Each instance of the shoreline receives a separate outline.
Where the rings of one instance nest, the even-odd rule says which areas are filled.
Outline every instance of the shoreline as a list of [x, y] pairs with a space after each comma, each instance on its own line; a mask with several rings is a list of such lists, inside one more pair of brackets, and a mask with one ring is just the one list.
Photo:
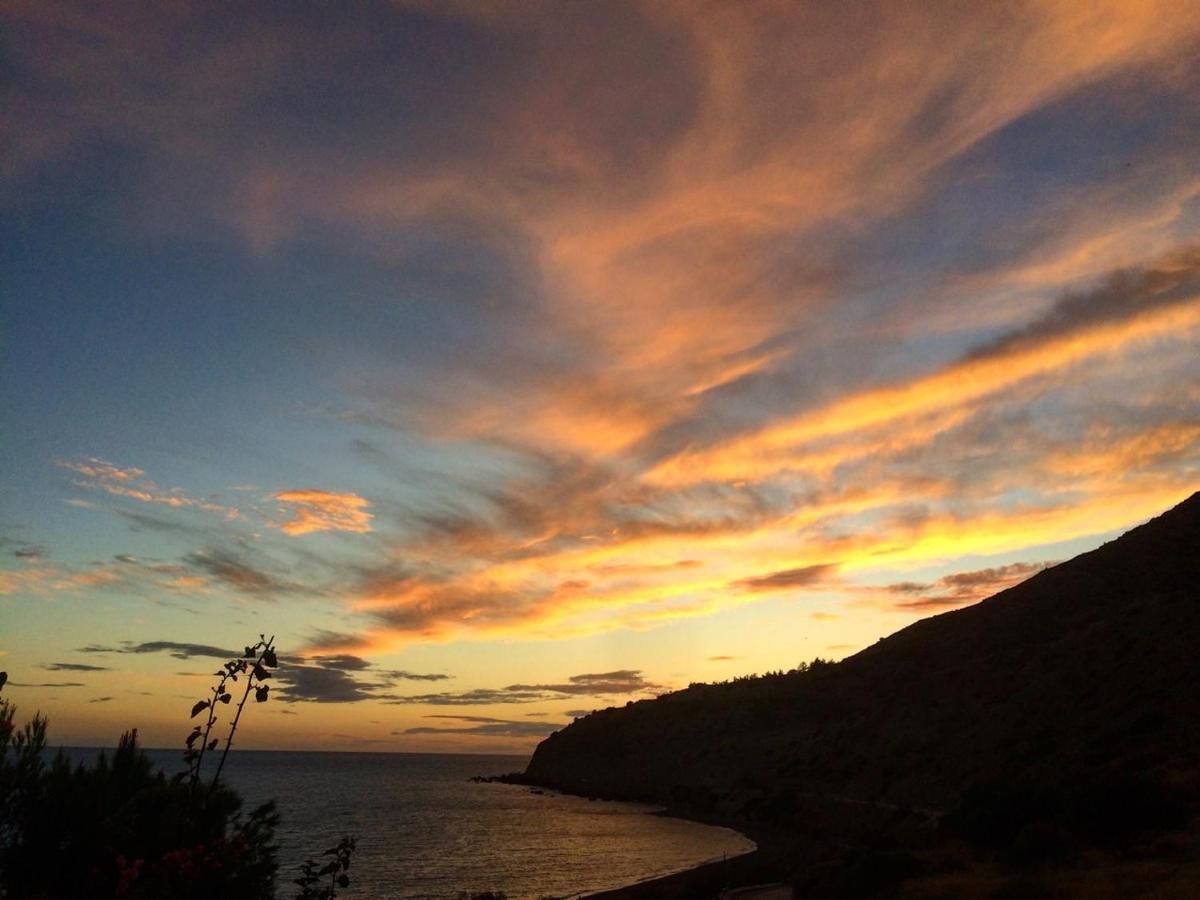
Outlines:
[[730, 857], [709, 860], [671, 873], [651, 877], [618, 887], [590, 892], [568, 894], [557, 900], [694, 900], [699, 897], [718, 897], [722, 891], [772, 885], [778, 886], [785, 874], [781, 850], [788, 843], [784, 835], [759, 823], [711, 815], [682, 807], [624, 797], [607, 797], [602, 794], [579, 793], [538, 782], [521, 772], [495, 776], [476, 776], [472, 781], [502, 783], [589, 799], [644, 803], [658, 808], [646, 814], [731, 830], [754, 843], [754, 849]]
[[752, 842], [754, 848], [733, 855], [714, 858], [671, 872], [649, 877], [618, 887], [574, 895], [570, 900], [650, 900], [654, 898], [667, 898], [685, 900], [699, 896], [717, 896], [721, 891], [749, 883], [746, 879], [755, 877], [762, 868], [763, 854], [759, 839], [727, 823], [701, 819], [695, 816], [683, 814], [680, 810], [667, 808], [646, 813], [663, 818], [673, 818], [731, 831]]
[[716, 896], [722, 890], [734, 887], [742, 880], [738, 875], [753, 867], [759, 852], [757, 848], [733, 857], [707, 861], [675, 872], [647, 878], [624, 886], [571, 896], [571, 900], [648, 900], [660, 898], [672, 900], [705, 896]]

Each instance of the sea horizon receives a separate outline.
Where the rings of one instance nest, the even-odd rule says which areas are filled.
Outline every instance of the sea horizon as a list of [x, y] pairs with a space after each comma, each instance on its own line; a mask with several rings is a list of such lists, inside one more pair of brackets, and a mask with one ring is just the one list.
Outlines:
[[[262, 747], [244, 748], [235, 746], [230, 752], [234, 754], [263, 753], [369, 754], [378, 755], [437, 756], [466, 757], [505, 757], [528, 760], [532, 758], [533, 750], [526, 754], [489, 751], [485, 749], [456, 751], [417, 751], [378, 749], [347, 750], [324, 748], [266, 748]], [[59, 749], [75, 751], [105, 751], [110, 752], [116, 747], [86, 744], [63, 744], [47, 741], [46, 752], [53, 752]], [[184, 752], [183, 748], [143, 745], [139, 743], [139, 747], [151, 754], [178, 752], [181, 758]]]
[[[754, 850], [754, 842], [733, 830], [662, 815], [662, 806], [596, 799], [518, 785], [472, 782], [473, 777], [506, 774], [524, 768], [525, 756], [508, 754], [418, 753], [402, 751], [242, 750], [235, 747], [225, 765], [221, 780], [242, 795], [244, 812], [273, 799], [282, 818], [276, 833], [280, 863], [278, 885], [289, 886], [303, 860], [316, 857], [346, 835], [357, 841], [347, 898], [433, 900], [500, 890], [509, 898], [576, 897], [671, 874]], [[146, 748], [150, 762], [168, 774], [183, 753], [175, 749]], [[62, 748], [72, 763], [90, 760], [104, 747]], [[51, 757], [59, 748], [46, 748]]]

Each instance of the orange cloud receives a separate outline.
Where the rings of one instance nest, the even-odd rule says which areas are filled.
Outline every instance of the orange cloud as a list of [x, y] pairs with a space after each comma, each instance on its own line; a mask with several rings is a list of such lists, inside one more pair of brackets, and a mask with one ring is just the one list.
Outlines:
[[117, 565], [102, 564], [78, 569], [55, 565], [0, 571], [0, 595], [27, 592], [41, 595], [114, 585], [123, 580], [123, 575]]
[[278, 492], [272, 496], [283, 505], [282, 511], [291, 518], [276, 526], [287, 535], [298, 535], [326, 531], [335, 531], [359, 533], [370, 532], [373, 515], [367, 511], [370, 502], [354, 493], [340, 493], [314, 489], [302, 489]]
[[1141, 432], [1122, 435], [1102, 426], [1091, 429], [1085, 442], [1061, 447], [1038, 460], [1038, 466], [1051, 475], [1071, 479], [1073, 484], [1102, 482], [1112, 478], [1115, 473], [1145, 473], [1165, 465], [1193, 462], [1200, 459], [1200, 421], [1189, 421], [1154, 425]]
[[1192, 296], [1185, 302], [1153, 308], [1124, 320], [1103, 322], [1006, 352], [965, 359], [932, 374], [903, 384], [866, 391], [837, 401], [815, 411], [771, 426], [712, 450], [683, 454], [665, 462], [649, 475], [651, 481], [664, 484], [685, 483], [699, 479], [734, 480], [762, 475], [764, 453], [777, 470], [788, 462], [778, 452], [828, 437], [847, 434], [906, 418], [957, 409], [1032, 378], [1045, 376], [1067, 369], [1095, 355], [1117, 353], [1137, 343], [1160, 338], [1187, 342], [1200, 324], [1200, 297]]
[[[1134, 524], [1181, 500], [1188, 489], [1168, 477], [1156, 483], [1114, 484], [1107, 490], [999, 512], [983, 507], [966, 514], [932, 513], [908, 522], [894, 516], [895, 506], [875, 509], [874, 526], [853, 535], [827, 535], [818, 530], [801, 531], [803, 552], [796, 552], [794, 532], [776, 527], [749, 535], [734, 553], [722, 548], [692, 547], [705, 564], [662, 573], [660, 578], [616, 578], [553, 582], [553, 574], [579, 570], [569, 558], [545, 557], [533, 568], [494, 567], [434, 580], [410, 573], [386, 576], [360, 586], [354, 606], [372, 625], [351, 640], [338, 636], [337, 648], [380, 653], [414, 642], [443, 642], [467, 638], [516, 637], [558, 639], [620, 628], [642, 628], [735, 608], [768, 593], [785, 595], [806, 591], [860, 605], [867, 598], [873, 607], [880, 596], [887, 608], [896, 608], [897, 594], [858, 586], [861, 578], [973, 556], [1006, 553], [1113, 531]], [[1027, 575], [1034, 570], [1015, 565], [976, 572], [977, 578], [948, 577], [925, 591], [931, 604], [972, 602]], [[637, 544], [612, 547], [614, 555], [635, 559], [644, 557]], [[836, 618], [822, 611], [816, 618]]]
[[[1129, 299], [1098, 315], [1064, 302], [1037, 316], [1056, 291], [1113, 265], [1152, 259], [1175, 240], [1196, 183], [1188, 146], [1145, 161], [1147, 203], [1122, 194], [1144, 183], [1115, 177], [1018, 217], [1063, 222], [1052, 238], [969, 269], [907, 287], [891, 317], [875, 317], [880, 275], [869, 268], [871, 230], [910, 213], [956, 179], [988, 179], [988, 159], [952, 171], [971, 149], [1090, 88], [1131, 72], [1153, 83], [1171, 79], [1200, 33], [1200, 7], [1188, 2], [1044, 2], [954, 5], [716, 4], [698, 16], [692, 3], [650, 3], [629, 13], [637, 28], [585, 29], [569, 17], [452, 8], [529, 43], [529, 61], [497, 95], [479, 78], [479, 112], [430, 159], [410, 164], [376, 148], [331, 166], [328, 147], [265, 154], [219, 125], [281, 89], [272, 80], [324, 39], [297, 27], [268, 50], [247, 43], [172, 61], [172, 78], [128, 79], [145, 54], [118, 15], [76, 13], [85, 40], [31, 3], [19, 15], [48, 20], [68, 51], [38, 54], [58, 97], [79, 95], [80, 119], [103, 135], [150, 142], [160, 183], [175, 170], [213, 172], [205, 213], [180, 219], [229, 225], [262, 253], [316, 222], [395, 266], [410, 228], [469, 220], [475, 247], [521, 270], [515, 332], [506, 345], [463, 354], [414, 386], [361, 388], [374, 424], [401, 425], [431, 442], [481, 448], [520, 462], [457, 481], [414, 514], [412, 530], [394, 537], [393, 556], [414, 566], [338, 587], [368, 624], [363, 646], [468, 636], [586, 633], [708, 614], [774, 592], [851, 590], [858, 578], [969, 554], [1010, 552], [1123, 527], [1181, 498], [1195, 478], [1196, 435], [1178, 408], [1112, 412], [1066, 396], [1064, 388], [1085, 367], [1136, 357], [1157, 373], [1189, 373], [1188, 362], [1148, 360], [1147, 348], [1194, 347], [1200, 316], [1195, 261], [1159, 262]], [[283, 534], [372, 531], [374, 519], [361, 495], [309, 489], [277, 492]], [[155, 486], [142, 471], [90, 460], [67, 465], [87, 487], [132, 500], [220, 512], [227, 508]], [[943, 365], [951, 344], [928, 350], [928, 334], [969, 336], [1004, 327], [1008, 335]], [[208, 554], [205, 571], [246, 590], [291, 590]], [[162, 45], [188, 50], [186, 10], [161, 23]], [[198, 129], [177, 111], [193, 95], [207, 96], [210, 128]], [[1006, 221], [985, 236], [990, 245], [1021, 244], [1026, 223]], [[941, 292], [939, 325], [924, 316], [928, 283]], [[611, 52], [636, 35], [654, 53]], [[460, 299], [490, 310], [492, 283], [477, 293]], [[588, 85], [552, 74], [588, 66]], [[916, 213], [917, 225], [936, 226], [938, 211]], [[1132, 366], [1111, 399], [1142, 375]], [[837, 566], [841, 584], [814, 577]]]
[[[801, 333], [830, 308], [846, 266], [825, 248], [822, 231], [864, 227], [911, 204], [936, 182], [938, 169], [1016, 120], [1112, 73], [1169, 59], [1200, 33], [1200, 15], [1186, 2], [1090, 5], [1050, 2], [973, 9], [969, 16], [947, 7], [871, 7], [848, 17], [846, 10], [730, 4], [697, 17], [689, 4], [653, 4], [641, 9], [648, 31], [658, 28], [678, 38], [696, 84], [667, 98], [691, 114], [648, 160], [610, 159], [630, 136], [613, 122], [608, 143], [589, 143], [587, 127], [572, 127], [579, 104], [554, 80], [538, 78], [518, 103], [501, 104], [487, 159], [458, 159], [417, 175], [375, 170], [349, 173], [337, 203], [325, 203], [325, 214], [366, 227], [389, 227], [447, 213], [502, 223], [528, 239], [545, 304], [531, 340], [550, 345], [586, 336], [586, 348], [604, 362], [513, 384], [480, 378], [473, 389], [427, 403], [441, 433], [469, 439], [487, 437], [581, 454], [619, 455], [669, 423], [696, 411], [702, 393], [772, 369], [780, 350], [765, 346], [782, 334]], [[572, 47], [538, 16], [518, 16], [505, 27], [548, 32], [538, 47]], [[555, 175], [531, 180], [530, 159]], [[976, 315], [957, 301], [956, 317]], [[559, 59], [536, 60], [551, 72]], [[634, 190], [613, 189], [627, 178]], [[1159, 24], [1173, 22], [1169, 37]]]
[[977, 602], [1029, 578], [1054, 563], [1029, 563], [1019, 562], [1000, 566], [970, 571], [953, 573], [940, 577], [935, 583], [903, 582], [885, 586], [881, 591], [884, 595], [893, 597], [897, 609], [941, 609], [962, 606]]

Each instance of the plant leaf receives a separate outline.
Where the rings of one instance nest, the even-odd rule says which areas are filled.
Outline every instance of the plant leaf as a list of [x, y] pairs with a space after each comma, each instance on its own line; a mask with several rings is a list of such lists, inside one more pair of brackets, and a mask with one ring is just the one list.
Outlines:
[[193, 707], [190, 715], [193, 718], [199, 714], [200, 712], [209, 707], [210, 703], [208, 700], [198, 701]]

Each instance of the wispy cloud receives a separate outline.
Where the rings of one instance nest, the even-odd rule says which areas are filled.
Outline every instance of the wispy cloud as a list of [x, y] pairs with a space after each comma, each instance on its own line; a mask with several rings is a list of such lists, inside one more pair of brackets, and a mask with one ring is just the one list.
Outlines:
[[808, 460], [802, 448], [818, 441], [916, 419], [918, 429], [924, 425], [919, 417], [950, 409], [967, 407], [1030, 379], [1046, 378], [1097, 355], [1118, 353], [1130, 345], [1165, 337], [1177, 339], [1200, 326], [1200, 251], [1189, 249], [1169, 258], [1156, 268], [1116, 274], [1101, 288], [1081, 296], [1068, 295], [1035, 321], [976, 348], [957, 361], [937, 371], [900, 384], [876, 388], [851, 395], [787, 421], [776, 422], [758, 432], [699, 453], [685, 453], [661, 464], [651, 478], [672, 483], [681, 478], [751, 479], [774, 475], [782, 469], [804, 467]]
[[342, 669], [307, 666], [288, 665], [280, 668], [276, 675], [283, 688], [280, 697], [286, 702], [353, 703], [377, 698], [374, 686], [362, 682], [351, 673]]
[[315, 655], [308, 658], [311, 662], [325, 668], [349, 671], [361, 671], [372, 667], [372, 663], [361, 657], [349, 654], [337, 654], [335, 655]]
[[402, 681], [430, 682], [448, 680], [453, 676], [441, 673], [417, 673], [404, 670], [382, 669], [366, 659], [350, 654], [322, 655], [318, 654], [303, 658], [282, 658], [283, 665], [275, 673], [283, 689], [280, 697], [286, 702], [349, 703], [386, 698], [394, 685]]
[[77, 593], [99, 588], [110, 591], [123, 590], [142, 590], [158, 592], [194, 592], [202, 590], [208, 585], [208, 579], [198, 576], [194, 569], [186, 565], [153, 560], [144, 560], [125, 554], [118, 554], [109, 561], [74, 564], [45, 561], [41, 559], [29, 560], [23, 568], [0, 572], [0, 595], [22, 591], [40, 595], [49, 595], [62, 592]]
[[190, 566], [227, 585], [242, 593], [261, 596], [268, 596], [285, 591], [303, 591], [298, 585], [280, 580], [262, 570], [255, 567], [233, 552], [221, 549], [209, 549], [190, 554], [185, 560]]
[[77, 671], [81, 672], [104, 671], [110, 671], [109, 667], [78, 663], [65, 663], [57, 662], [55, 663], [44, 664], [39, 667], [51, 671]]
[[[282, 665], [274, 673], [281, 687], [280, 697], [286, 702], [350, 703], [384, 697], [392, 686], [401, 681], [442, 681], [452, 677], [442, 673], [419, 673], [402, 670], [380, 669], [368, 660], [348, 654], [302, 657], [280, 656]], [[241, 657], [242, 651], [207, 644], [161, 640], [140, 642], [125, 641], [114, 644], [91, 644], [78, 648], [77, 652], [91, 654], [166, 654], [175, 659], [187, 660], [197, 658], [227, 660]], [[42, 667], [58, 671], [101, 671], [109, 668], [87, 664], [54, 663]]]
[[441, 673], [418, 673], [405, 670], [376, 670], [375, 675], [385, 682], [392, 683], [400, 681], [423, 681], [427, 682], [449, 680], [452, 676]]
[[69, 688], [82, 687], [86, 686], [83, 682], [53, 682], [29, 683], [14, 681], [8, 681], [5, 685], [9, 687], [26, 688]]
[[887, 585], [882, 591], [895, 598], [896, 607], [902, 609], [932, 609], [956, 607], [973, 603], [1018, 583], [1054, 564], [1050, 562], [1031, 563], [1019, 562], [1002, 566], [950, 574], [943, 576], [933, 583], [904, 582]]
[[179, 488], [164, 489], [148, 478], [143, 470], [136, 468], [122, 468], [95, 457], [82, 460], [59, 460], [58, 465], [77, 474], [74, 485], [145, 503], [156, 504], [178, 509], [195, 509], [218, 514], [230, 519], [240, 518], [241, 513], [237, 508], [219, 503], [209, 499], [190, 497]]
[[777, 571], [766, 574], [739, 579], [731, 583], [730, 587], [755, 592], [766, 592], [813, 586], [823, 582], [838, 569], [836, 564], [818, 564]]
[[91, 644], [78, 648], [78, 652], [103, 654], [107, 653], [136, 654], [166, 653], [177, 659], [189, 659], [197, 657], [227, 660], [241, 657], [241, 651], [227, 649], [205, 644], [169, 641], [149, 641], [147, 642], [122, 642], [117, 645]]
[[432, 715], [425, 718], [431, 718], [456, 721], [461, 724], [442, 726], [417, 726], [393, 733], [404, 735], [435, 734], [460, 734], [493, 737], [542, 738], [561, 728], [564, 724], [544, 722], [517, 721], [486, 717], [472, 716]]
[[380, 669], [372, 662], [351, 654], [319, 655], [306, 657], [280, 659], [284, 663], [275, 673], [282, 687], [281, 698], [286, 702], [348, 703], [387, 698], [393, 686], [400, 681], [419, 681], [426, 682], [448, 680], [452, 676], [441, 673], [418, 673], [402, 670]]
[[554, 684], [510, 685], [509, 690], [540, 690], [569, 695], [575, 694], [595, 696], [615, 694], [626, 694], [658, 690], [662, 687], [647, 681], [640, 670], [618, 670], [609, 672], [585, 674], [570, 676], [567, 682]]
[[0, 595], [26, 591], [36, 594], [47, 594], [65, 591], [83, 591], [89, 589], [115, 586], [122, 581], [122, 574], [117, 565], [99, 563], [75, 567], [51, 564], [39, 565], [14, 570], [0, 571]]
[[384, 702], [395, 704], [465, 705], [516, 704], [561, 699], [573, 696], [604, 696], [649, 693], [663, 690], [663, 686], [648, 682], [639, 670], [618, 670], [612, 672], [575, 675], [560, 683], [532, 684], [512, 684], [502, 688], [481, 688], [464, 691], [402, 696], [390, 695]]
[[504, 688], [480, 688], [456, 692], [444, 692], [413, 695], [392, 695], [382, 699], [384, 703], [395, 705], [408, 705], [425, 704], [439, 706], [473, 706], [499, 704], [518, 704], [560, 699], [562, 695], [549, 691], [508, 687]]

